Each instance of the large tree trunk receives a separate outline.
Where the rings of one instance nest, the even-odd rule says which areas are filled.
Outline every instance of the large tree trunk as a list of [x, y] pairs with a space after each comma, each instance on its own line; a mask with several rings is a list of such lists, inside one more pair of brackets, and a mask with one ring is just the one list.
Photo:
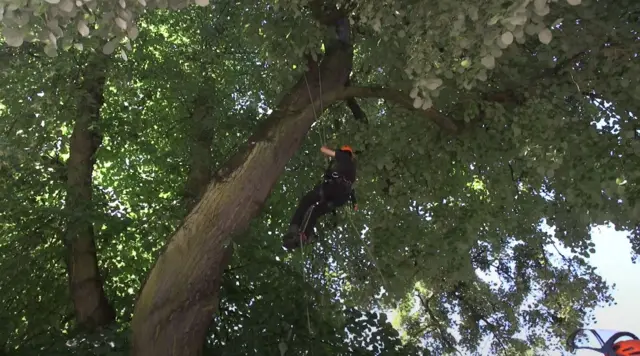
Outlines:
[[[214, 134], [214, 120], [211, 113], [213, 106], [211, 103], [212, 99], [203, 93], [197, 97], [194, 103], [194, 109], [189, 121], [189, 172], [185, 186], [183, 200], [187, 210], [191, 211], [205, 193], [212, 177], [213, 169], [213, 164], [212, 149]], [[224, 252], [221, 265], [226, 266], [231, 260], [234, 251], [233, 245], [229, 245]], [[216, 293], [216, 297], [212, 302], [213, 308], [212, 313], [216, 313], [219, 305], [218, 293]], [[221, 284], [224, 271], [224, 268], [220, 268], [214, 279]]]
[[[221, 273], [227, 265], [225, 252], [233, 237], [247, 228], [250, 221], [260, 210], [289, 160], [299, 148], [316, 117], [332, 103], [327, 99], [321, 104], [318, 79], [322, 79], [322, 92], [341, 91], [350, 73], [352, 62], [352, 51], [348, 46], [341, 44], [328, 51], [320, 66], [312, 66], [306, 77], [302, 77], [239, 152], [227, 162], [207, 188], [203, 196], [172, 237], [150, 273], [137, 302], [132, 323], [133, 335], [132, 355], [158, 356], [169, 355], [191, 356], [201, 354], [207, 330], [211, 323], [217, 304]], [[311, 99], [306, 83], [310, 85]]]
[[115, 318], [115, 311], [106, 298], [98, 266], [93, 226], [88, 213], [92, 210], [92, 176], [95, 160], [94, 156], [102, 141], [95, 127], [99, 119], [99, 112], [102, 105], [106, 71], [106, 59], [97, 54], [86, 66], [80, 79], [80, 87], [77, 96], [77, 115], [70, 142], [70, 154], [67, 164], [67, 187], [66, 208], [69, 213], [65, 237], [67, 249], [67, 263], [69, 287], [77, 322], [83, 328], [91, 330], [111, 323]]

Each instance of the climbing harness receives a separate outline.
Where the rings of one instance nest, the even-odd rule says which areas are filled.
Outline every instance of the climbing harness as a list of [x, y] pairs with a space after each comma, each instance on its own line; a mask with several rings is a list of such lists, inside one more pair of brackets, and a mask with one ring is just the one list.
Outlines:
[[[298, 235], [300, 251], [302, 275], [304, 281], [307, 282], [306, 271], [304, 262], [305, 260], [305, 255], [304, 251], [305, 245], [311, 239], [305, 233], [309, 223], [312, 212], [322, 203], [326, 202], [322, 186], [320, 189], [320, 199], [309, 207], [304, 214], [301, 225], [298, 230]], [[306, 74], [303, 74], [314, 116], [314, 122], [317, 122], [320, 126], [319, 134], [322, 145], [326, 147], [326, 135], [325, 126], [320, 123], [318, 114], [316, 111], [315, 105]], [[324, 182], [329, 182], [342, 185], [351, 188], [353, 183], [334, 171], [327, 174], [332, 163], [329, 157], [326, 157], [329, 163], [329, 168], [325, 171]], [[380, 276], [383, 286], [388, 290], [388, 285], [378, 266], [378, 264], [368, 246], [362, 240], [363, 246], [373, 263]], [[324, 112], [323, 101], [323, 95], [321, 73], [318, 69], [318, 79], [320, 95], [319, 94], [320, 113]], [[309, 334], [312, 334], [310, 319], [309, 308], [307, 303], [306, 309], [307, 325]], [[348, 218], [357, 236], [359, 236], [358, 230], [349, 213]], [[286, 342], [280, 352], [282, 353], [286, 352]], [[291, 332], [288, 338], [291, 341]], [[333, 210], [334, 215], [336, 210]], [[311, 231], [310, 235], [314, 234]]]
[[340, 183], [345, 185], [350, 188], [353, 183], [339, 174], [338, 172], [331, 170], [332, 166], [330, 165], [325, 171], [324, 178], [324, 182], [327, 183], [333, 182], [338, 183]]

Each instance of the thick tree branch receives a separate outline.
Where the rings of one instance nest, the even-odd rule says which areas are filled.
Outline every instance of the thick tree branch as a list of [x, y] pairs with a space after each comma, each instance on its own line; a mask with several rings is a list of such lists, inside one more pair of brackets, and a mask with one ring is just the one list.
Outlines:
[[[524, 85], [520, 84], [514, 87], [484, 95], [483, 100], [488, 101], [502, 103], [512, 103], [520, 105], [524, 103], [527, 97], [525, 94], [528, 93], [530, 97], [536, 97], [535, 92], [541, 85], [544, 85], [547, 79], [556, 78], [560, 77], [564, 72], [568, 71], [581, 61], [588, 55], [593, 53], [593, 46], [588, 46], [568, 57], [558, 61], [554, 67], [543, 70], [542, 73], [537, 73], [528, 80], [524, 80]], [[596, 55], [600, 55], [604, 57], [608, 60], [613, 60], [622, 58], [627, 59], [631, 53], [636, 53], [635, 48], [608, 42], [602, 44]], [[596, 93], [588, 90], [580, 94], [593, 98], [596, 97], [603, 99]]]
[[309, 5], [309, 7], [315, 20], [319, 23], [326, 26], [331, 26], [335, 25], [338, 20], [344, 17], [345, 13], [344, 9], [340, 9], [336, 6], [336, 2], [331, 0], [326, 1], [324, 0], [313, 0]]
[[420, 112], [423, 115], [435, 123], [450, 134], [456, 134], [460, 133], [461, 129], [454, 121], [440, 113], [433, 107], [426, 110], [414, 108], [412, 100], [408, 93], [398, 90], [380, 87], [365, 87], [349, 86], [338, 92], [328, 94], [326, 100], [345, 100], [356, 97], [363, 98], [377, 98], [392, 102], [412, 111]]
[[[470, 312], [473, 319], [479, 328], [481, 320], [487, 327], [487, 328], [498, 342], [500, 347], [505, 351], [508, 350], [507, 344], [502, 335], [503, 331], [495, 324], [488, 319], [488, 317], [477, 308], [477, 303], [470, 301], [468, 296], [469, 292], [466, 282], [460, 282], [455, 286], [455, 291], [452, 295], [461, 304], [461, 308], [465, 308]], [[494, 312], [497, 309], [494, 304], [489, 301], [487, 302], [494, 308]]]
[[459, 350], [455, 346], [455, 340], [452, 336], [447, 330], [439, 319], [435, 314], [430, 306], [431, 299], [432, 301], [436, 294], [433, 294], [426, 299], [419, 293], [414, 294], [418, 297], [423, 308], [427, 312], [431, 322], [432, 322], [428, 327], [434, 326], [438, 331], [441, 337], [441, 339], [447, 350], [446, 351], [450, 352], [454, 351], [459, 354], [460, 354]]
[[[352, 113], [353, 117], [358, 121], [365, 123], [365, 124], [368, 123], [367, 117], [355, 98], [350, 98], [346, 99], [346, 104], [349, 109]], [[351, 80], [349, 79], [345, 85], [347, 87], [351, 86]]]
[[67, 164], [67, 185], [66, 208], [69, 217], [66, 228], [64, 239], [67, 249], [67, 263], [69, 287], [77, 321], [81, 327], [91, 330], [107, 325], [115, 319], [116, 314], [105, 294], [97, 260], [93, 224], [86, 213], [92, 209], [93, 201], [92, 195], [93, 187], [92, 177], [95, 161], [95, 155], [101, 143], [101, 135], [95, 128], [100, 118], [100, 111], [104, 98], [104, 89], [108, 60], [105, 56], [97, 55], [90, 59], [83, 71], [80, 86], [80, 93], [77, 98], [77, 115], [70, 141], [70, 154]]
[[510, 88], [500, 91], [484, 95], [483, 100], [492, 102], [503, 103], [513, 103], [519, 105], [523, 104], [526, 100], [525, 91], [532, 95], [537, 87], [545, 81], [545, 79], [557, 77], [563, 72], [573, 66], [583, 55], [587, 53], [587, 49], [576, 53], [572, 56], [558, 62], [556, 66], [544, 70], [541, 74], [539, 73], [529, 80], [526, 80], [524, 85], [519, 84], [519, 86]]
[[18, 47], [13, 47], [3, 44], [0, 48], [0, 63], [9, 63], [10, 60], [19, 58], [19, 56], [24, 55], [37, 59], [41, 58], [42, 56], [37, 44], [32, 42], [28, 42]]

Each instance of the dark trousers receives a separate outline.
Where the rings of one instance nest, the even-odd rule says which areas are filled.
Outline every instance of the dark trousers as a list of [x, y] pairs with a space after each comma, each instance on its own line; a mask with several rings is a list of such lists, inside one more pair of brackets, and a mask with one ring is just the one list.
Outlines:
[[[311, 236], [318, 218], [323, 215], [330, 212], [334, 209], [343, 205], [348, 201], [351, 189], [350, 185], [343, 184], [337, 181], [328, 181], [317, 185], [301, 199], [291, 221], [291, 225], [297, 225], [300, 230], [304, 229], [305, 236]], [[304, 222], [305, 215], [310, 207], [318, 203], [313, 209], [310, 215], [306, 226], [302, 226]]]

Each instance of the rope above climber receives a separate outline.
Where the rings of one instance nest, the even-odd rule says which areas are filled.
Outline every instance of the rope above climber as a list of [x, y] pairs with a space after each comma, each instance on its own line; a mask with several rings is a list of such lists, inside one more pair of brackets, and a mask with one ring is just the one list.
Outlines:
[[294, 249], [303, 244], [309, 243], [312, 237], [317, 219], [321, 216], [333, 211], [351, 201], [353, 208], [357, 210], [355, 191], [352, 186], [356, 179], [356, 169], [355, 156], [350, 146], [345, 145], [335, 150], [322, 146], [321, 153], [333, 158], [325, 172], [323, 181], [302, 197], [291, 220], [288, 233], [283, 238], [283, 246], [288, 249]]

